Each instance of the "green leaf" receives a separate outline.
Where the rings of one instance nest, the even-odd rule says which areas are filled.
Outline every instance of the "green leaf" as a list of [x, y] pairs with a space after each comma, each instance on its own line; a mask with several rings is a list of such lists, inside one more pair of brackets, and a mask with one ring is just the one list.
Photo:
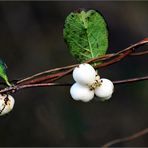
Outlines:
[[3, 80], [4, 78], [4, 80], [8, 86], [12, 86], [11, 85], [8, 80], [8, 78], [6, 74], [6, 71], [7, 67], [5, 63], [1, 60], [0, 61], [0, 76]]
[[73, 12], [68, 15], [65, 21], [64, 29], [63, 33], [65, 42], [67, 43], [68, 48], [69, 48], [71, 53], [75, 58], [81, 62], [83, 62], [89, 59], [99, 56], [103, 55], [106, 53], [108, 46], [108, 34], [107, 25], [102, 15], [98, 12], [94, 10], [85, 11], [83, 10], [79, 12]]

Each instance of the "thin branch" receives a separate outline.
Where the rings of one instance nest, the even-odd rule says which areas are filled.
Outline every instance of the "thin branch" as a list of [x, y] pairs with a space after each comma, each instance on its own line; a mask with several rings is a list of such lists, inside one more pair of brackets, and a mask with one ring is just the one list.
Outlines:
[[[64, 67], [57, 68], [49, 70], [42, 72], [39, 73], [29, 77], [25, 78], [21, 80], [13, 80], [9, 82], [12, 83], [16, 83], [17, 81], [17, 84], [24, 84], [29, 80], [31, 80], [30, 83], [36, 83], [35, 79], [34, 78], [38, 77], [44, 74], [45, 74], [45, 75], [53, 72], [65, 70], [71, 68], [73, 68], [79, 65], [80, 64], [74, 64], [76, 65], [72, 65]], [[101, 61], [106, 60], [115, 56], [115, 54], [105, 54], [107, 55], [100, 56], [96, 58], [95, 57], [92, 61], [92, 59], [86, 62], [89, 63], [91, 62], [96, 60], [94, 59], [99, 59]], [[130, 56], [137, 56], [144, 55], [148, 54], [148, 51], [141, 51], [143, 52], [139, 52], [131, 53]], [[46, 77], [42, 80], [50, 79], [51, 81], [51, 78], [53, 82], [54, 79], [52, 78], [56, 78], [56, 75], [51, 75]], [[2, 85], [6, 86], [6, 83], [2, 82], [0, 82], [0, 85]], [[109, 65], [113, 63], [108, 63], [110, 64], [106, 63]], [[105, 66], [102, 64], [103, 65], [99, 67], [101, 67]]]
[[37, 78], [33, 77], [35, 79], [30, 79], [26, 81], [27, 80], [23, 81], [18, 81], [17, 84], [25, 85], [26, 84], [32, 84], [42, 82], [47, 80], [51, 80], [61, 76], [64, 76], [62, 75], [66, 73], [64, 72], [60, 72], [55, 74], [49, 75], [45, 75], [47, 76]]
[[119, 80], [113, 81], [114, 84], [122, 84], [134, 82], [146, 80], [148, 80], [148, 76], [144, 76], [145, 77], [130, 78], [132, 79]]
[[117, 57], [112, 60], [111, 61], [100, 64], [96, 65], [95, 68], [96, 69], [103, 67], [105, 67], [113, 64], [119, 61], [127, 56], [131, 53], [133, 52], [131, 51], [127, 51], [123, 54], [120, 54], [119, 57]]
[[102, 146], [102, 148], [106, 148], [118, 143], [125, 142], [127, 142], [133, 140], [142, 136], [146, 134], [148, 134], [148, 128], [145, 128], [145, 129], [138, 132], [130, 136], [122, 138], [119, 138], [109, 142]]
[[29, 80], [31, 80], [37, 77], [47, 74], [49, 75], [50, 73], [54, 73], [58, 71], [61, 71], [70, 69], [75, 67], [79, 65], [80, 64], [76, 64], [68, 66], [57, 68], [52, 69], [45, 71], [41, 72], [36, 74], [23, 79], [18, 81], [17, 83], [19, 83], [17, 84], [23, 83]]
[[[19, 90], [28, 88], [41, 87], [57, 86], [70, 86], [74, 84], [72, 83], [58, 83], [47, 82], [43, 83], [29, 84], [18, 85], [20, 84], [17, 85], [14, 85], [9, 87], [3, 88], [5, 89], [0, 90], [0, 93], [4, 93], [9, 92], [13, 93]], [[120, 80], [113, 81], [113, 84], [116, 85], [128, 83], [136, 82], [146, 80], [148, 80], [148, 76], [143, 76], [145, 77], [140, 77], [128, 79]]]
[[[57, 68], [45, 71], [34, 75], [27, 78], [21, 80], [16, 83], [21, 84], [27, 84], [38, 83], [49, 79], [50, 80], [53, 82], [54, 81], [61, 78], [66, 75], [70, 74], [73, 68], [79, 65], [80, 64], [76, 64], [74, 65], [73, 65]], [[147, 43], [148, 43], [148, 38], [146, 38], [134, 44], [116, 53], [112, 54], [108, 54], [91, 59], [85, 62], [86, 63], [100, 62], [103, 61], [108, 60], [110, 59], [111, 60], [95, 66], [96, 70], [98, 68], [105, 67], [112, 64], [117, 62], [129, 55], [136, 50], [133, 48], [137, 48]], [[62, 75], [56, 76], [59, 71], [59, 73], [64, 70], [65, 74], [63, 73]], [[110, 58], [114, 58], [115, 59], [112, 59]], [[53, 78], [53, 80], [50, 79]], [[56, 74], [54, 73], [57, 72]]]
[[148, 51], [141, 51], [143, 52], [137, 52], [129, 54], [132, 56], [137, 56], [144, 55], [148, 54]]
[[[70, 86], [74, 84], [72, 83], [53, 83], [49, 82], [47, 83], [33, 84], [28, 85], [24, 85], [18, 86], [17, 90], [18, 90], [25, 88], [36, 87], [40, 87], [55, 86]], [[129, 79], [114, 81], [113, 80], [113, 84], [121, 84], [135, 82], [139, 81], [148, 80], [148, 76], [144, 76], [146, 77], [140, 77]]]
[[73, 84], [67, 83], [62, 83], [64, 84], [60, 83], [41, 83], [39, 84], [31, 84], [18, 86], [17, 89], [18, 90], [26, 88], [40, 87], [56, 86], [70, 86]]
[[[66, 66], [64, 67], [56, 68], [45, 71], [39, 73], [28, 77], [21, 80], [19, 80], [12, 85], [11, 87], [7, 87], [3, 89], [0, 90], [0, 93], [13, 92], [25, 88], [35, 87], [44, 86], [51, 86], [51, 81], [52, 83], [61, 78], [72, 73], [74, 67], [78, 66], [80, 64], [75, 64], [73, 65]], [[89, 63], [92, 64], [95, 62], [103, 62], [103, 63], [95, 65], [94, 67], [95, 69], [108, 66], [113, 64], [121, 60], [130, 55], [133, 56], [143, 55], [148, 53], [148, 51], [137, 52], [137, 54], [135, 49], [147, 43], [148, 43], [148, 38], [145, 38], [145, 39], [134, 44], [116, 53], [110, 54], [108, 54], [91, 59], [85, 62], [85, 63]], [[147, 75], [146, 77], [130, 79], [126, 80], [114, 81], [115, 84], [120, 84], [145, 80], [147, 79]], [[53, 83], [56, 85], [58, 84]], [[53, 84], [52, 85], [53, 87]]]
[[93, 58], [85, 62], [91, 63], [92, 62], [98, 62], [104, 60], [102, 61], [107, 60], [116, 56], [123, 54], [127, 51], [132, 50], [135, 52], [135, 49], [139, 47], [148, 43], [148, 38], [146, 38], [142, 40], [124, 49], [116, 53], [112, 54], [108, 54], [98, 57]]

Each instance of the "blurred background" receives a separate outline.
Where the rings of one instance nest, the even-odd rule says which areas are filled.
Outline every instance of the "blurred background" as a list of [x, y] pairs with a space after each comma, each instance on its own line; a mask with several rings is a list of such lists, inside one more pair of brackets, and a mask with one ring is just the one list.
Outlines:
[[[16, 102], [13, 111], [8, 115], [0, 117], [0, 146], [91, 146], [100, 146], [111, 140], [127, 136], [139, 131], [147, 127], [148, 123], [147, 112], [148, 114], [148, 81], [134, 83], [121, 85], [116, 86], [113, 96], [110, 101], [104, 102], [100, 102], [96, 100], [86, 103], [73, 101], [69, 93], [69, 87], [58, 87], [36, 88], [22, 90], [14, 94]], [[8, 67], [7, 72], [10, 80], [23, 78], [42, 71], [49, 69], [73, 64], [77, 62], [70, 54], [63, 39], [63, 27], [66, 16], [71, 12], [79, 8], [94, 9], [99, 10], [105, 17], [109, 27], [110, 43], [108, 53], [112, 53], [120, 50], [146, 37], [147, 37], [148, 25], [147, 15], [148, 13], [148, 2], [114, 2], [80, 1], [70, 2], [66, 1], [26, 2], [4, 2], [0, 1], [0, 56], [6, 63]], [[127, 58], [120, 62], [111, 66], [100, 69], [100, 75], [109, 79], [116, 80], [148, 75], [148, 70], [147, 66], [148, 60], [147, 55], [138, 57]], [[148, 135], [146, 135], [130, 142], [121, 143], [113, 146], [148, 146]], [[72, 77], [70, 76], [62, 80], [65, 82], [73, 82]], [[143, 49], [147, 49], [146, 45]]]

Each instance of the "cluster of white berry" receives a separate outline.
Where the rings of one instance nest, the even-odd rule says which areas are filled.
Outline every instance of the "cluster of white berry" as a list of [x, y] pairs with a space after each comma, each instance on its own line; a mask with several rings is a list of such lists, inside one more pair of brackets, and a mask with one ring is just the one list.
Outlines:
[[87, 102], [93, 99], [95, 94], [99, 98], [99, 100], [104, 101], [110, 99], [114, 90], [114, 86], [112, 82], [109, 80], [104, 78], [100, 79], [100, 77], [95, 70], [90, 64], [81, 64], [73, 70], [73, 79], [77, 82], [73, 84], [70, 89], [70, 93], [73, 99], [76, 100], [80, 100], [84, 102]]
[[5, 94], [0, 94], [0, 116], [4, 115], [8, 113], [13, 109], [15, 101], [13, 97], [11, 95]]

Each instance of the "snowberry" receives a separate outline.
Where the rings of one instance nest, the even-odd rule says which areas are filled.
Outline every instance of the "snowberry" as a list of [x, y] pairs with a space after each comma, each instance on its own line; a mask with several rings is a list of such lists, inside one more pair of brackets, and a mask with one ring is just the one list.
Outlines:
[[89, 89], [89, 88], [90, 87], [81, 85], [78, 83], [74, 83], [70, 89], [70, 93], [73, 99], [76, 100], [80, 100], [84, 102], [87, 102], [93, 99], [94, 95], [94, 91]]
[[114, 90], [114, 86], [112, 82], [110, 80], [103, 78], [101, 79], [100, 80], [100, 85], [99, 86], [95, 88], [95, 95], [99, 97], [100, 99], [100, 100], [104, 101], [102, 100], [106, 100], [110, 99]]
[[85, 63], [83, 64], [81, 64], [73, 70], [73, 77], [75, 81], [82, 85], [92, 85], [90, 84], [94, 83], [96, 77], [96, 73], [95, 69], [89, 64]]
[[109, 100], [112, 96], [113, 95], [110, 95], [106, 97], [100, 97], [96, 98], [96, 100], [103, 101]]
[[0, 116], [8, 113], [13, 109], [15, 101], [14, 102], [14, 98], [10, 95], [2, 94], [4, 95], [0, 94]]

